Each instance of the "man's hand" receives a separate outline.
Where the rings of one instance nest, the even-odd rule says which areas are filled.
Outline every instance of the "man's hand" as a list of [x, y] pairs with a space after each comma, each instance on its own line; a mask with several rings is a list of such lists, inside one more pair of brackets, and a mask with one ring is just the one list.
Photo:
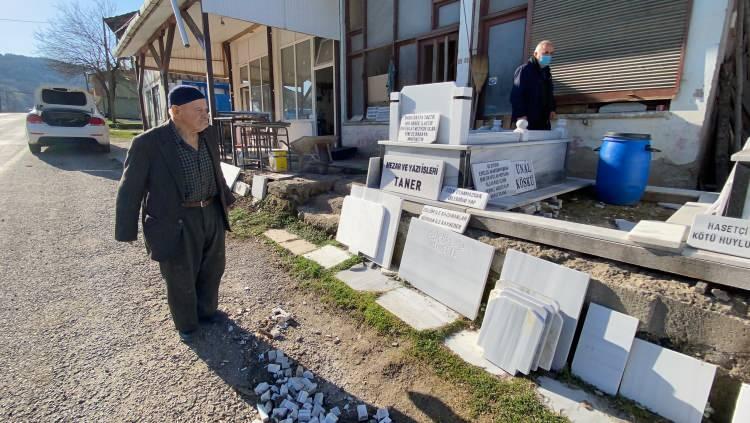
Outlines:
[[557, 115], [555, 111], [551, 111], [549, 115], [549, 119], [551, 120], [555, 120], [557, 117]]

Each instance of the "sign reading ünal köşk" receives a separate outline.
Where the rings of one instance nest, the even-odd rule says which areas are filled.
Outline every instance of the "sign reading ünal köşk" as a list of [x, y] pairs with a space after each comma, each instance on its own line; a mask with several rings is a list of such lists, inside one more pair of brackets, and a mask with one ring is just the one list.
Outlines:
[[704, 250], [717, 252], [741, 257], [750, 258], [750, 220], [711, 215], [702, 214], [695, 217], [690, 233], [687, 240], [687, 244], [695, 248]]
[[434, 160], [403, 156], [385, 155], [383, 160], [380, 189], [410, 195], [433, 200], [437, 200], [441, 189], [445, 163], [441, 160]]
[[401, 119], [398, 135], [398, 142], [410, 142], [430, 144], [436, 142], [438, 128], [440, 120], [440, 113], [414, 113], [412, 114], [404, 114]]
[[527, 160], [511, 161], [505, 160], [491, 162], [479, 163], [472, 165], [472, 174], [476, 190], [488, 193], [490, 202], [495, 199], [524, 192], [531, 191], [536, 189], [536, 182], [532, 162]]

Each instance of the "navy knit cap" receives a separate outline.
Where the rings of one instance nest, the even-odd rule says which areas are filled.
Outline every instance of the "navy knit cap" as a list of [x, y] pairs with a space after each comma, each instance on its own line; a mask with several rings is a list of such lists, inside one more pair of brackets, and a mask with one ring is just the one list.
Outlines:
[[171, 89], [168, 95], [168, 102], [169, 106], [178, 106], [200, 99], [205, 99], [205, 97], [201, 91], [195, 87], [188, 85], [177, 85]]

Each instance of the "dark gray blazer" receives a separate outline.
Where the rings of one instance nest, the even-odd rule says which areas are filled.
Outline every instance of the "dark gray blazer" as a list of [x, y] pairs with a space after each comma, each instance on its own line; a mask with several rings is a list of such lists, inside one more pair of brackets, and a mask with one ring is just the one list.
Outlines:
[[[123, 172], [117, 192], [115, 227], [115, 240], [120, 241], [132, 241], [137, 239], [139, 211], [142, 209], [141, 217], [147, 249], [152, 259], [158, 261], [167, 260], [176, 254], [182, 231], [183, 219], [186, 209], [181, 205], [185, 190], [183, 176], [173, 135], [167, 122], [134, 138], [125, 160]], [[220, 167], [216, 127], [209, 127], [204, 133], [212, 160], [226, 229], [230, 230], [227, 209], [235, 200], [225, 181]]]

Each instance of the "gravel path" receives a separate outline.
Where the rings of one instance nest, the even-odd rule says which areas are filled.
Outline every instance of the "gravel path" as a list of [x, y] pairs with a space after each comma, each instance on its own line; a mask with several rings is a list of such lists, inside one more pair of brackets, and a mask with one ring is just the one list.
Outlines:
[[[402, 355], [403, 348], [319, 304], [313, 296], [296, 288], [296, 282], [279, 270], [273, 251], [258, 241], [228, 240], [228, 268], [221, 290], [220, 308], [229, 314], [224, 322], [203, 327], [194, 345], [188, 346], [178, 341], [167, 308], [164, 289], [156, 264], [148, 260], [141, 242], [131, 245], [113, 241], [114, 196], [121, 169], [117, 161], [84, 148], [51, 148], [37, 157], [27, 153], [0, 174], [0, 274], [3, 288], [0, 292], [0, 421], [251, 421], [255, 416], [253, 387], [264, 375], [256, 361], [258, 354], [272, 347], [252, 334], [277, 304], [294, 314], [300, 324], [274, 345], [324, 379], [327, 396], [342, 406], [366, 402], [371, 406], [389, 406], [395, 421], [469, 421], [462, 410], [466, 400], [460, 392]], [[7, 152], [10, 147], [0, 146], [4, 157], [16, 156]]]

